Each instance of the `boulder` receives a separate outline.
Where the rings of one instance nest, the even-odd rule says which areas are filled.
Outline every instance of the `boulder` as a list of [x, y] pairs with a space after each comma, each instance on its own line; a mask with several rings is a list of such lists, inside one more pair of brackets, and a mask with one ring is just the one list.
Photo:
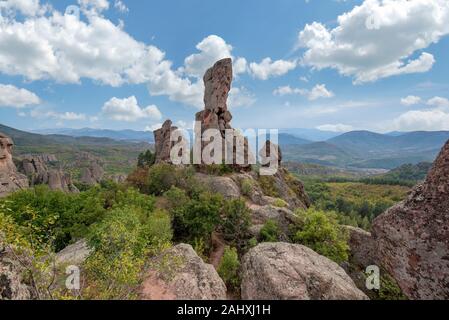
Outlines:
[[374, 240], [370, 233], [362, 229], [350, 226], [342, 226], [347, 230], [349, 234], [349, 243], [351, 259], [351, 262], [364, 270], [369, 266], [376, 264], [376, 248]]
[[[289, 226], [296, 223], [297, 219], [295, 215], [292, 211], [287, 208], [276, 207], [272, 205], [266, 205], [262, 206], [254, 204], [247, 204], [247, 205], [251, 213], [252, 224], [256, 227], [252, 228], [252, 233], [258, 229], [260, 233], [261, 226], [263, 226], [267, 221], [272, 220], [276, 222], [279, 226], [282, 232], [281, 236], [281, 240], [288, 240], [290, 230]], [[258, 237], [258, 234], [252, 234]]]
[[3, 246], [0, 239], [0, 300], [27, 300], [31, 299], [31, 295], [29, 287], [25, 284], [22, 277], [23, 269], [18, 262], [14, 257], [14, 255], [9, 248]]
[[196, 173], [195, 176], [198, 181], [209, 190], [213, 192], [218, 193], [222, 195], [227, 199], [232, 199], [241, 197], [240, 189], [234, 181], [234, 180], [229, 177], [217, 176], [208, 175], [200, 173]]
[[81, 266], [90, 255], [92, 253], [92, 249], [88, 245], [86, 240], [84, 238], [73, 244], [68, 246], [56, 254], [55, 261], [57, 265], [72, 265]]
[[22, 189], [27, 188], [29, 185], [28, 180], [26, 176], [18, 172], [16, 166], [13, 161], [12, 157], [13, 141], [5, 135], [0, 132], [0, 198], [4, 197], [13, 192]]
[[395, 279], [405, 294], [411, 299], [449, 299], [449, 140], [437, 158], [424, 183], [415, 187], [407, 199], [391, 208], [374, 220], [372, 228], [373, 237], [376, 242], [376, 254], [380, 263]]
[[310, 249], [301, 245], [284, 243], [263, 243], [253, 248], [244, 256], [242, 264], [242, 281], [241, 292], [243, 300], [367, 300], [367, 296], [357, 288], [351, 279], [340, 266]]
[[226, 286], [212, 265], [204, 263], [191, 246], [184, 244], [180, 244], [165, 252], [151, 263], [152, 266], [148, 271], [140, 289], [140, 296], [142, 300], [222, 300], [226, 299]]

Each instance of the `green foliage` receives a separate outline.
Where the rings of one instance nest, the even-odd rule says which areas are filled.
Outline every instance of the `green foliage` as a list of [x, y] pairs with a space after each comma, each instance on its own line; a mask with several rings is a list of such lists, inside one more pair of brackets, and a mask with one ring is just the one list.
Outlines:
[[323, 182], [312, 180], [305, 180], [306, 191], [313, 204], [317, 209], [327, 211], [335, 211], [338, 215], [338, 219], [341, 224], [350, 225], [368, 230], [373, 220], [387, 209], [406, 197], [409, 188], [400, 186], [375, 185], [351, 182]]
[[213, 164], [205, 166], [206, 173], [212, 175], [217, 175], [221, 176], [229, 174], [234, 172], [234, 170], [232, 166], [231, 165], [223, 164]]
[[231, 242], [240, 249], [244, 247], [249, 234], [249, 229], [251, 222], [250, 212], [246, 205], [245, 201], [242, 199], [233, 199], [226, 202], [223, 208], [222, 221], [222, 226], [224, 235], [226, 240]]
[[240, 263], [237, 251], [235, 248], [226, 247], [222, 258], [218, 268], [218, 273], [223, 280], [226, 284], [228, 288], [235, 290], [239, 287], [240, 283], [239, 273]]
[[259, 176], [259, 183], [261, 187], [264, 194], [275, 198], [279, 198], [280, 196], [278, 189], [277, 189], [274, 177], [270, 176]]
[[189, 195], [197, 192], [200, 188], [198, 183], [194, 177], [194, 172], [192, 168], [183, 168], [175, 167], [169, 164], [157, 164], [150, 168], [148, 172], [147, 183], [147, 187], [148, 193], [158, 196], [162, 195], [169, 190], [173, 186], [186, 190]]
[[89, 283], [88, 292], [96, 298], [105, 299], [127, 299], [134, 298], [133, 293], [140, 280], [145, 260], [147, 254], [156, 254], [169, 245], [171, 239], [170, 218], [166, 212], [160, 211], [149, 213], [137, 207], [124, 207], [114, 208], [103, 221], [93, 226], [89, 239], [89, 244], [96, 249], [86, 262], [85, 267]]
[[244, 196], [249, 196], [252, 194], [254, 186], [252, 180], [248, 179], [243, 179], [241, 183], [241, 191]]
[[282, 199], [278, 198], [273, 202], [273, 206], [277, 207], [282, 208], [288, 207], [288, 203]]
[[279, 241], [279, 236], [280, 238], [281, 231], [278, 224], [275, 220], [268, 220], [264, 225], [261, 230], [260, 233], [261, 240], [264, 242], [275, 242]]
[[348, 241], [348, 234], [339, 226], [337, 217], [334, 213], [321, 211], [312, 208], [306, 211], [299, 209], [296, 212], [299, 221], [297, 230], [294, 237], [294, 241], [309, 247], [318, 253], [325, 256], [338, 263], [348, 260], [348, 254], [349, 250]]
[[190, 200], [183, 205], [175, 208], [172, 212], [174, 219], [173, 223], [175, 234], [179, 238], [191, 241], [195, 239], [204, 239], [207, 243], [212, 233], [220, 221], [220, 212], [224, 201], [222, 196], [217, 194], [202, 193], [190, 199]]
[[154, 165], [156, 160], [156, 158], [155, 154], [150, 151], [152, 150], [147, 150], [147, 151], [140, 153], [138, 157], [138, 164], [137, 162], [138, 167], [144, 168], [145, 167], [150, 167]]
[[386, 273], [384, 271], [381, 275], [380, 280], [380, 289], [378, 292], [378, 298], [381, 300], [407, 300], [407, 297], [404, 295], [394, 279]]

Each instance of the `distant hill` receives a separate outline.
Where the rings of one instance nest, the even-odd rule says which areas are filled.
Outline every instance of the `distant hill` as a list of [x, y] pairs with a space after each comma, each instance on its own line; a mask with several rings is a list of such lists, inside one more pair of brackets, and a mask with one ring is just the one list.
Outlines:
[[326, 142], [315, 142], [310, 144], [300, 145], [281, 145], [284, 161], [290, 161], [319, 164], [322, 165], [344, 167], [349, 163], [351, 163], [357, 160], [351, 153], [339, 147]]
[[292, 129], [280, 129], [279, 132], [281, 134], [287, 134], [300, 138], [314, 142], [326, 141], [327, 140], [337, 136], [341, 134], [336, 132], [317, 130], [319, 129], [307, 128], [294, 128]]
[[312, 141], [297, 137], [293, 135], [282, 133], [280, 133], [278, 138], [279, 140], [279, 144], [282, 145], [303, 145], [312, 143]]
[[75, 137], [87, 137], [108, 138], [116, 140], [123, 140], [144, 142], [153, 143], [154, 141], [154, 137], [153, 132], [142, 131], [128, 130], [118, 130], [96, 129], [89, 128], [77, 129], [63, 128], [65, 129], [53, 129], [37, 130], [33, 132], [47, 135], [50, 134], [54, 134], [70, 136]]
[[330, 166], [334, 166], [347, 168], [374, 169], [392, 169], [400, 166], [404, 164], [416, 164], [422, 162], [433, 162], [435, 158], [446, 141], [449, 140], [449, 131], [422, 132], [424, 131], [406, 133], [382, 134], [366, 131], [354, 131], [331, 138], [325, 142], [306, 144], [298, 146], [281, 144], [283, 150], [285, 150], [285, 158], [290, 161], [311, 163]]

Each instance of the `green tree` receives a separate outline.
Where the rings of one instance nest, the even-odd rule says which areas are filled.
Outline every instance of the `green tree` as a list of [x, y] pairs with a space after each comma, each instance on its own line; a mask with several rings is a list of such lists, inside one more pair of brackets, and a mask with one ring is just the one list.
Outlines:
[[345, 261], [347, 261], [349, 249], [348, 242], [348, 234], [339, 226], [336, 214], [331, 212], [319, 211], [313, 208], [308, 210], [297, 210], [296, 213], [299, 219], [298, 229], [294, 237], [294, 241], [309, 247], [318, 253], [325, 256], [338, 263]]
[[226, 284], [229, 289], [235, 290], [239, 287], [240, 283], [239, 273], [240, 263], [238, 255], [236, 248], [226, 247], [222, 258], [218, 268], [218, 273], [223, 280]]

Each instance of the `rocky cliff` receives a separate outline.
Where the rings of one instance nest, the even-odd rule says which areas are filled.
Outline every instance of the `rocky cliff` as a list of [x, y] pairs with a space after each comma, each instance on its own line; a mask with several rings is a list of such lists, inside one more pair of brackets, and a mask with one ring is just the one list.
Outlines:
[[13, 192], [22, 189], [26, 188], [29, 186], [27, 177], [24, 175], [18, 172], [16, 167], [13, 161], [12, 156], [13, 141], [4, 134], [0, 133], [0, 197], [4, 197]]
[[54, 164], [59, 160], [53, 155], [48, 155], [45, 154], [41, 155], [26, 155], [21, 161], [18, 169], [29, 178], [30, 185], [33, 186], [43, 184], [48, 185], [51, 190], [54, 190], [66, 192], [78, 192], [78, 190], [73, 183], [70, 174], [65, 173], [60, 169], [49, 168], [49, 164]]
[[425, 182], [415, 187], [406, 200], [391, 208], [373, 222], [372, 234], [376, 245], [377, 255], [380, 264], [394, 277], [405, 294], [411, 299], [449, 299], [449, 140], [442, 150], [429, 173]]

